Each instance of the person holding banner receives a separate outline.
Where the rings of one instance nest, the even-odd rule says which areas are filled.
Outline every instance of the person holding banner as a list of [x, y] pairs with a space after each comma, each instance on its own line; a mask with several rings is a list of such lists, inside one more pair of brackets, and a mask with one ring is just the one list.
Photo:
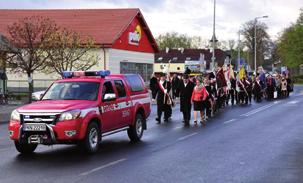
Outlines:
[[157, 116], [156, 120], [159, 125], [161, 122], [161, 118], [163, 111], [164, 113], [164, 121], [167, 122], [168, 122], [168, 120], [171, 115], [171, 109], [173, 102], [171, 96], [169, 95], [171, 88], [171, 83], [167, 80], [166, 79], [166, 75], [165, 73], [161, 73], [160, 81], [158, 83], [156, 87], [157, 103]]

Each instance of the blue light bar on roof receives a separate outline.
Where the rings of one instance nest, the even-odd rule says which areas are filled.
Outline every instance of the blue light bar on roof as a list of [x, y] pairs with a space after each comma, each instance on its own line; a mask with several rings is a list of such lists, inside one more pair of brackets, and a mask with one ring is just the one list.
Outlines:
[[64, 78], [72, 78], [73, 76], [73, 72], [71, 71], [63, 71], [62, 76]]
[[62, 75], [63, 78], [71, 78], [75, 77], [88, 76], [101, 76], [103, 78], [110, 75], [110, 71], [108, 70], [103, 70], [99, 71], [64, 71]]
[[101, 77], [105, 77], [110, 75], [110, 71], [108, 70], [102, 70], [97, 72], [100, 72], [98, 73]]

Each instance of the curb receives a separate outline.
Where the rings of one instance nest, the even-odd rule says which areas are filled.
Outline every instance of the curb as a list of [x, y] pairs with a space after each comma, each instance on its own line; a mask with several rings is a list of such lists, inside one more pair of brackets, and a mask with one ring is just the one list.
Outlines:
[[4, 114], [0, 114], [0, 124], [4, 123], [8, 123], [10, 118], [10, 113], [6, 113]]
[[0, 124], [3, 123], [8, 123], [10, 118], [11, 112], [15, 109], [19, 107], [19, 105], [2, 105], [4, 106], [0, 106]]

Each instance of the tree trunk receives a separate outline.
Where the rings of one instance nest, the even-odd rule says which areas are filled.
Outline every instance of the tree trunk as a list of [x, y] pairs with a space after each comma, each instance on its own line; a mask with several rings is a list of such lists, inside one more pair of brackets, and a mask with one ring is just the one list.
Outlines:
[[31, 76], [31, 73], [27, 73], [28, 79], [29, 90], [28, 95], [28, 100], [30, 104], [32, 101], [32, 95], [34, 86], [33, 85], [33, 80]]

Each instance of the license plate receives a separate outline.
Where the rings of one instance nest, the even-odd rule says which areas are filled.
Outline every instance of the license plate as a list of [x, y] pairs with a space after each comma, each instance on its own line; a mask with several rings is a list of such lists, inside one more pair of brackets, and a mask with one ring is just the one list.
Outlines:
[[23, 130], [26, 131], [46, 131], [46, 125], [42, 123], [43, 124], [24, 124], [24, 126]]

